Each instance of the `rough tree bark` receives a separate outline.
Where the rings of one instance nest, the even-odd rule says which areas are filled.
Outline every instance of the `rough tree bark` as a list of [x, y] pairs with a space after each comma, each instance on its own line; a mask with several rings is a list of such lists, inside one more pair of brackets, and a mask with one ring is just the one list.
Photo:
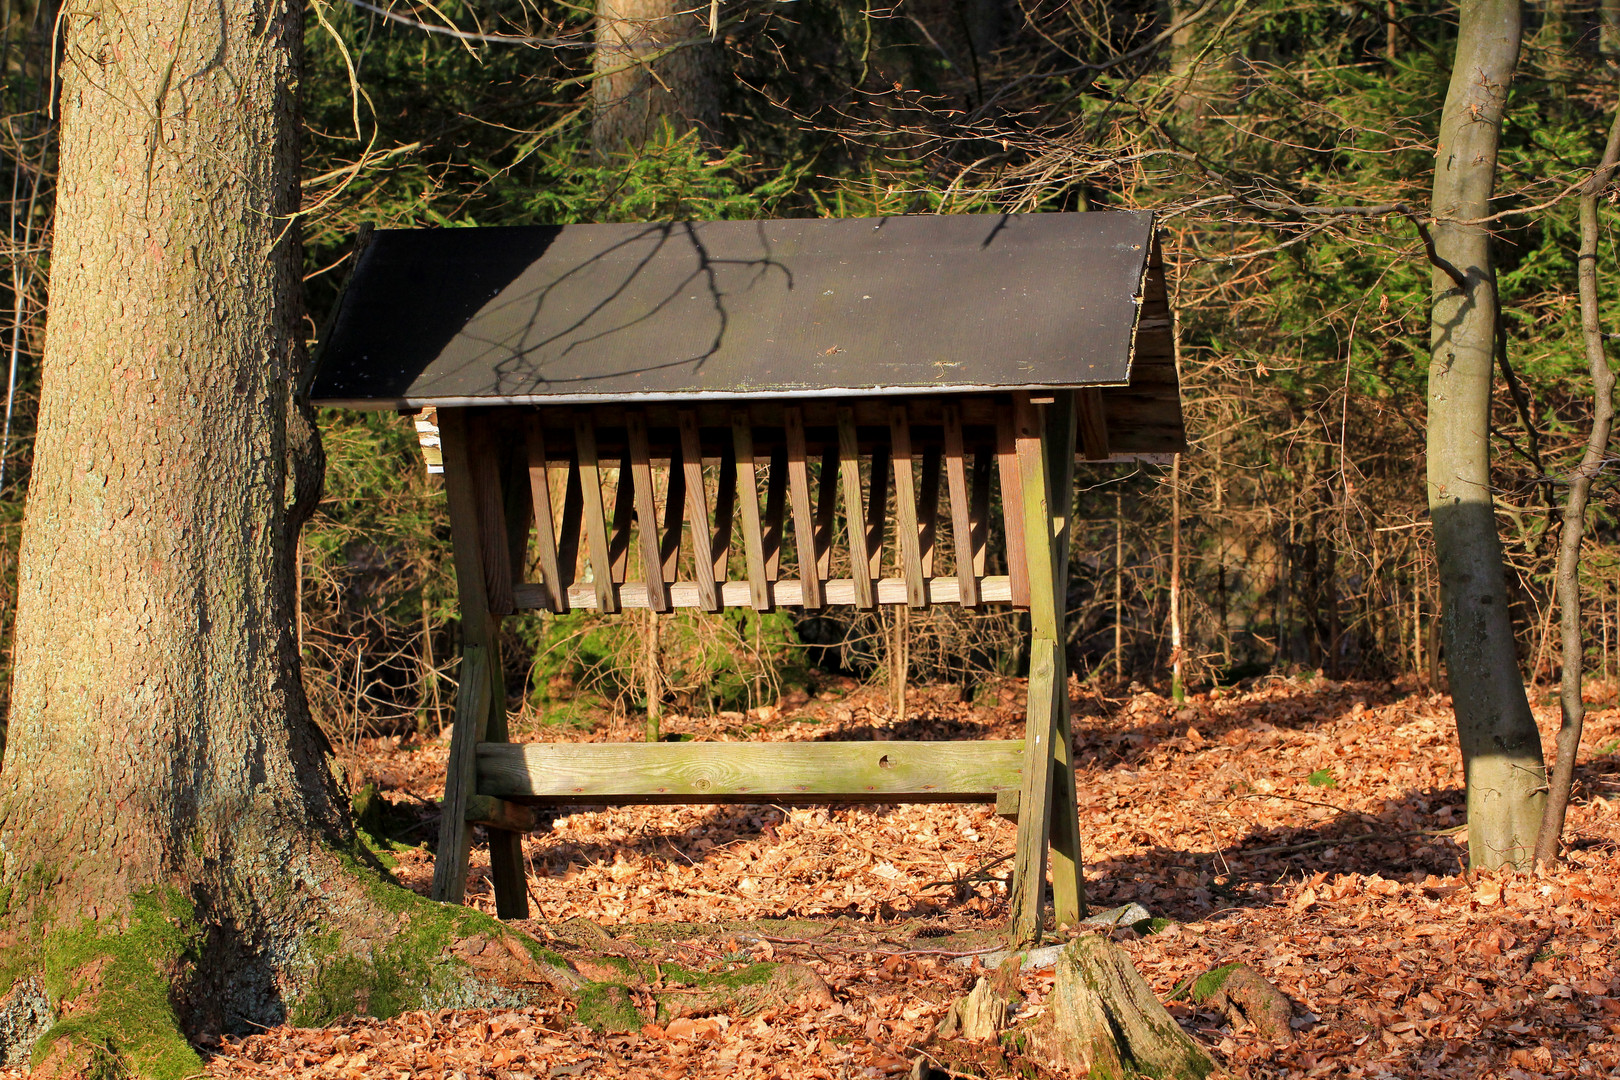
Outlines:
[[229, 1030], [383, 1007], [379, 978], [395, 1005], [463, 998], [490, 984], [452, 950], [478, 916], [421, 902], [366, 866], [322, 737], [306, 715], [294, 638], [294, 535], [319, 491], [319, 442], [292, 393], [300, 372], [296, 109], [301, 4], [287, 0], [154, 0], [138, 5], [86, 0], [65, 21], [59, 194], [38, 434], [20, 559], [15, 678], [0, 798], [0, 1041], [12, 1061], [32, 1049], [50, 1074], [70, 1075], [92, 1067], [176, 1078], [202, 1071], [191, 1044]]
[[1593, 384], [1593, 420], [1583, 457], [1572, 476], [1564, 507], [1556, 583], [1560, 604], [1560, 631], [1562, 642], [1561, 723], [1547, 801], [1534, 855], [1538, 863], [1552, 863], [1558, 856], [1584, 721], [1582, 682], [1584, 658], [1578, 561], [1585, 532], [1585, 512], [1592, 482], [1606, 463], [1614, 411], [1613, 402], [1615, 376], [1607, 357], [1599, 315], [1599, 301], [1596, 264], [1599, 244], [1598, 200], [1614, 175], [1620, 155], [1620, 115], [1617, 111], [1600, 164], [1580, 192], [1579, 211], [1581, 234], [1577, 271], [1584, 344]]
[[707, 143], [718, 140], [721, 123], [720, 94], [722, 57], [719, 43], [702, 40], [709, 35], [707, 6], [700, 16], [692, 0], [599, 0], [597, 7], [593, 129], [593, 147], [599, 156], [641, 147], [666, 124], [678, 135], [695, 128]]
[[1468, 222], [1488, 216], [1494, 184], [1500, 125], [1520, 46], [1520, 12], [1517, 0], [1466, 0], [1460, 5], [1457, 49], [1441, 122], [1432, 197], [1436, 265], [1433, 271], [1427, 442], [1427, 483], [1440, 578], [1444, 642], [1466, 779], [1471, 866], [1529, 865], [1544, 800], [1545, 773], [1539, 738], [1518, 667], [1490, 481], [1490, 407], [1494, 360], [1494, 297], [1489, 227]]

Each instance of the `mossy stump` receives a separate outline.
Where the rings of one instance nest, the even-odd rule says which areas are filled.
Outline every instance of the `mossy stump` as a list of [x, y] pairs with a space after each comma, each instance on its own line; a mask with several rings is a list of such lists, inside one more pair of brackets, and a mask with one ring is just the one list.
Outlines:
[[1100, 935], [1083, 935], [1065, 948], [1057, 961], [1054, 987], [1047, 1012], [1032, 1034], [1055, 1066], [1091, 1080], [1113, 1080], [1140, 1074], [1165, 1080], [1201, 1080], [1217, 1071], [1211, 1057], [1181, 1029], [1174, 1018], [1164, 1009], [1123, 951]]

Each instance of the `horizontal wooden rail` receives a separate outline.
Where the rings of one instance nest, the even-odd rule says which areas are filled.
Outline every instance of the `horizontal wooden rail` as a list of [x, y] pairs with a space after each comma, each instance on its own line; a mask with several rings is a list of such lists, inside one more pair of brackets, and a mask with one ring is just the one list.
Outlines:
[[608, 805], [654, 803], [772, 803], [997, 802], [1002, 792], [1019, 790], [1024, 742], [1012, 740], [931, 742], [657, 743], [480, 743], [477, 747], [477, 793], [497, 799], [563, 805]]
[[[542, 583], [525, 583], [511, 587], [516, 610], [552, 610], [550, 596]], [[961, 604], [960, 578], [935, 576], [927, 580], [928, 602], [932, 604]], [[798, 579], [763, 583], [770, 603], [779, 606], [803, 606], [803, 591]], [[701, 590], [696, 582], [682, 581], [666, 585], [667, 600], [673, 608], [702, 608]], [[822, 583], [823, 603], [830, 605], [851, 605], [857, 602], [857, 585], [852, 579], [832, 579]], [[647, 588], [641, 581], [611, 586], [617, 598], [615, 610], [648, 608]], [[1005, 575], [978, 578], [980, 602], [1010, 602], [1012, 597], [1010, 581]], [[719, 584], [721, 606], [728, 608], [753, 607], [749, 581], [729, 581]], [[878, 604], [907, 604], [907, 582], [902, 578], [882, 578], [876, 583]], [[595, 585], [589, 582], [568, 587], [568, 609], [594, 610], [598, 607]]]

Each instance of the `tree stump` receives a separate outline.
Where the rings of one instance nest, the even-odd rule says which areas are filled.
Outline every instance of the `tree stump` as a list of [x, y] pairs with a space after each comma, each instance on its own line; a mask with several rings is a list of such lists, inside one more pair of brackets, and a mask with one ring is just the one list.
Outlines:
[[1217, 1070], [1214, 1062], [1202, 1048], [1181, 1030], [1175, 1019], [1163, 1008], [1124, 952], [1100, 935], [1083, 935], [1065, 948], [1057, 963], [1054, 987], [1045, 1018], [1031, 1034], [1056, 1066], [1067, 1068], [1072, 1074], [1100, 1080], [1128, 1076], [1139, 1073], [1168, 1080], [1201, 1080]]
[[1264, 1038], [1274, 1041], [1291, 1041], [1293, 1037], [1293, 1008], [1289, 998], [1248, 964], [1234, 963], [1215, 968], [1195, 981], [1191, 989], [1191, 996], [1195, 1002], [1221, 1010], [1235, 1029], [1246, 1021]]

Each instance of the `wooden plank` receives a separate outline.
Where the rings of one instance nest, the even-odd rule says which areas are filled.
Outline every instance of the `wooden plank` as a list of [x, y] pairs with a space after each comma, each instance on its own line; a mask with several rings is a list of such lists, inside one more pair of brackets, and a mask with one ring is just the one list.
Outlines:
[[985, 572], [989, 544], [990, 514], [990, 497], [992, 474], [996, 468], [994, 451], [987, 447], [980, 447], [975, 454], [972, 489], [970, 529], [973, 573], [981, 578]]
[[1051, 546], [1054, 639], [1057, 643], [1056, 678], [1057, 686], [1052, 743], [1053, 788], [1049, 824], [1049, 859], [1053, 883], [1054, 919], [1059, 925], [1077, 926], [1086, 913], [1086, 894], [1083, 873], [1083, 854], [1077, 806], [1077, 779], [1074, 768], [1066, 662], [1068, 565], [1074, 503], [1074, 452], [1079, 422], [1077, 393], [1062, 390], [1055, 392], [1053, 404], [1046, 408], [1043, 453], [1046, 466], [1052, 541]]
[[720, 609], [718, 592], [715, 587], [714, 562], [707, 495], [703, 472], [703, 462], [699, 429], [695, 411], [683, 408], [678, 414], [679, 431], [685, 480], [686, 498], [694, 561], [694, 575], [698, 585], [703, 611], [714, 612]]
[[736, 461], [739, 499], [741, 506], [745, 557], [751, 604], [757, 612], [770, 610], [771, 602], [767, 585], [764, 542], [760, 517], [752, 427], [744, 410], [738, 410], [732, 413], [732, 427]]
[[662, 576], [666, 582], [675, 582], [679, 576], [679, 561], [683, 528], [686, 510], [686, 474], [678, 447], [673, 450], [668, 471], [668, 488], [666, 494], [661, 544], [662, 560]]
[[975, 570], [971, 505], [960, 410], [954, 403], [946, 406], [944, 416], [944, 456], [947, 479], [947, 490], [952, 522], [952, 536], [963, 607], [978, 606], [977, 577]]
[[775, 581], [779, 575], [785, 528], [785, 510], [787, 475], [787, 453], [785, 445], [774, 448], [768, 464], [764, 538], [766, 580]]
[[1079, 390], [1075, 395], [1075, 409], [1077, 413], [1079, 441], [1087, 461], [1104, 461], [1110, 456], [1107, 420], [1101, 389], [1093, 387]]
[[738, 481], [736, 456], [733, 447], [728, 445], [721, 448], [714, 509], [715, 531], [712, 548], [713, 560], [713, 576], [717, 582], [729, 579], [729, 558], [732, 540]]
[[[1051, 743], [1058, 688], [1054, 668], [1058, 644], [1047, 637], [1032, 638], [1026, 721], [1025, 756], [1020, 797], [1013, 886], [1009, 904], [1012, 924], [1009, 943], [1016, 947], [1039, 942], [1044, 920], [1048, 827], [1053, 777]], [[480, 753], [480, 791], [485, 783]]]
[[1029, 607], [1030, 589], [1025, 549], [1024, 498], [1017, 456], [1017, 439], [1014, 432], [1012, 407], [1003, 405], [997, 408], [997, 454], [1008, 570], [1013, 586], [1013, 604], [1019, 607]]
[[575, 434], [578, 468], [582, 489], [582, 514], [588, 545], [596, 610], [606, 613], [613, 613], [619, 610], [613, 586], [608, 555], [607, 525], [603, 500], [594, 421], [588, 410], [579, 410], [575, 418]]
[[884, 540], [888, 516], [888, 496], [891, 472], [891, 453], [888, 444], [880, 444], [875, 447], [872, 455], [867, 513], [867, 546], [870, 576], [875, 579], [882, 577], [882, 561]]
[[[803, 606], [802, 582], [794, 579], [763, 582], [768, 605]], [[853, 579], [841, 578], [822, 582], [823, 605], [856, 605], [858, 601], [857, 585]], [[936, 576], [927, 581], [929, 604], [959, 604], [961, 595], [960, 578], [953, 576]], [[877, 604], [903, 604], [909, 602], [909, 588], [905, 579], [890, 577], [871, 583]], [[1008, 603], [1011, 598], [1010, 579], [1003, 574], [978, 579], [977, 586], [981, 603]], [[673, 608], [695, 608], [701, 606], [697, 585], [689, 580], [667, 583], [667, 598]], [[752, 602], [752, 582], [732, 581], [716, 584], [724, 607], [749, 606]], [[551, 603], [543, 585], [536, 583], [514, 587], [518, 610], [543, 610]], [[638, 582], [628, 582], [617, 589], [618, 602], [623, 609], [638, 609], [647, 607], [645, 586]], [[572, 608], [587, 610], [594, 609], [595, 597], [591, 584], [577, 584], [570, 587], [569, 603]]]
[[919, 546], [918, 510], [912, 465], [913, 456], [908, 412], [904, 405], [895, 405], [889, 410], [896, 505], [896, 523], [901, 572], [909, 587], [908, 602], [911, 607], [924, 607], [928, 602]]
[[577, 454], [570, 454], [564, 486], [563, 509], [558, 541], [560, 583], [565, 587], [570, 586], [575, 582], [579, 571], [583, 497], [579, 465]]
[[530, 489], [535, 525], [537, 558], [541, 579], [553, 603], [552, 611], [560, 613], [567, 611], [567, 583], [563, 580], [558, 557], [557, 536], [551, 498], [550, 466], [538, 415], [530, 411], [525, 417], [525, 435]]
[[609, 536], [609, 558], [612, 582], [620, 586], [627, 580], [630, 536], [634, 519], [634, 488], [630, 456], [627, 448], [621, 458], [616, 480], [614, 513]]
[[817, 503], [815, 515], [815, 546], [817, 554], [817, 578], [823, 580], [830, 577], [840, 464], [840, 449], [834, 444], [826, 449], [823, 454], [818, 486]]
[[467, 801], [465, 816], [468, 825], [477, 825], [518, 833], [551, 831], [552, 817], [532, 807], [485, 795], [473, 794]]
[[501, 481], [499, 448], [490, 430], [488, 417], [477, 417], [468, 421], [465, 441], [470, 479], [489, 608], [493, 615], [504, 615], [513, 612], [512, 588], [514, 575], [510, 556], [504, 491]]
[[941, 463], [941, 448], [936, 445], [929, 445], [924, 448], [922, 456], [922, 471], [918, 503], [919, 531], [919, 544], [922, 574], [925, 579], [933, 576], [935, 559]]
[[458, 672], [459, 683], [441, 815], [439, 844], [430, 896], [441, 902], [460, 903], [464, 900], [472, 833], [466, 818], [467, 803], [477, 789], [477, 768], [476, 747], [484, 742], [491, 702], [491, 690], [487, 652], [482, 645], [469, 645], [464, 648]]
[[810, 492], [805, 434], [800, 410], [791, 407], [785, 410], [787, 454], [787, 470], [797, 554], [807, 608], [821, 608], [823, 603], [815, 540], [815, 525]]
[[[644, 585], [649, 604], [653, 611], [668, 612], [670, 608], [662, 572], [662, 561], [659, 538], [659, 517], [655, 499], [653, 474], [645, 414], [639, 410], [630, 410], [626, 416], [626, 431], [631, 467], [629, 480], [633, 483], [638, 535], [643, 564]], [[621, 475], [621, 485], [626, 481]]]
[[850, 464], [843, 471], [843, 492], [847, 533], [849, 537], [851, 570], [856, 596], [855, 605], [863, 609], [874, 609], [876, 602], [867, 546], [867, 529], [860, 475], [860, 455], [853, 409], [845, 407], [839, 409], [837, 415], [840, 456]]
[[477, 748], [478, 792], [499, 798], [569, 805], [642, 803], [905, 802], [994, 802], [1001, 791], [1019, 789], [1024, 753], [1023, 741], [694, 743], [575, 743], [483, 744]]

